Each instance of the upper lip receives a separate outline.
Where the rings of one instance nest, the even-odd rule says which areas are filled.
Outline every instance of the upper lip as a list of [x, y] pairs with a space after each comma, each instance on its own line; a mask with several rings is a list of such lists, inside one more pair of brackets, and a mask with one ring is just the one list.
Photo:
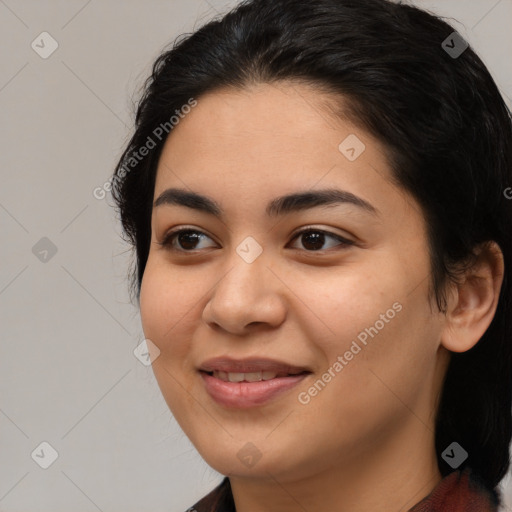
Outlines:
[[279, 373], [296, 374], [311, 371], [307, 368], [272, 359], [264, 358], [256, 358], [236, 359], [226, 356], [221, 356], [204, 361], [200, 366], [198, 370], [207, 372], [218, 371], [223, 371], [229, 373], [246, 373], [264, 371], [274, 371]]

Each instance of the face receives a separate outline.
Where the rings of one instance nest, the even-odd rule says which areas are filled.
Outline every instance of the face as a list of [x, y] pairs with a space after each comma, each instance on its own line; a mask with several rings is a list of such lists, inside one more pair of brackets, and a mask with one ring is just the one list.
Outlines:
[[[284, 481], [316, 474], [333, 467], [362, 465], [389, 447], [432, 442], [435, 400], [445, 369], [439, 341], [444, 319], [428, 301], [430, 270], [424, 216], [415, 200], [391, 183], [391, 171], [382, 145], [367, 132], [328, 113], [320, 93], [304, 85], [282, 83], [278, 85], [257, 85], [245, 90], [225, 90], [200, 97], [197, 105], [175, 126], [165, 144], [157, 170], [154, 201], [170, 188], [207, 197], [212, 203], [208, 212], [204, 202], [169, 193], [153, 208], [151, 246], [141, 286], [140, 303], [144, 334], [160, 351], [152, 366], [159, 386], [174, 417], [207, 463], [222, 474], [256, 477], [270, 473]], [[276, 379], [268, 361], [255, 366], [235, 366], [235, 362], [257, 359], [272, 360], [295, 367]], [[226, 374], [199, 371], [214, 357], [232, 358], [220, 371], [232, 369], [230, 379], [244, 382], [225, 383]], [[264, 382], [246, 382], [261, 377], [255, 370], [267, 368]], [[308, 194], [295, 201], [276, 199], [295, 194]]]

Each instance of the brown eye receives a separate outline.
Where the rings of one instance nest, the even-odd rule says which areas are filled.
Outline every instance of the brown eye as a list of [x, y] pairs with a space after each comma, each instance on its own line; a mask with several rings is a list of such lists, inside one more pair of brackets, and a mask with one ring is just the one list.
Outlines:
[[[200, 231], [191, 229], [181, 229], [176, 231], [168, 233], [164, 238], [162, 242], [157, 242], [162, 246], [171, 250], [187, 252], [198, 250], [197, 245], [204, 238], [209, 238], [208, 236]], [[177, 242], [178, 247], [175, 246]]]
[[321, 250], [325, 242], [325, 234], [317, 232], [306, 232], [301, 235], [301, 239], [304, 247], [309, 250]]
[[[323, 230], [311, 228], [307, 228], [296, 234], [292, 240], [301, 239], [302, 243], [302, 249], [308, 252], [323, 251], [330, 249], [337, 246], [344, 248], [354, 243], [338, 235]], [[164, 238], [162, 242], [156, 242], [169, 250], [179, 252], [191, 252], [198, 251], [206, 247], [197, 247], [204, 239], [211, 239], [209, 236], [199, 230], [182, 228], [168, 233]], [[329, 247], [324, 247], [330, 238], [336, 243], [331, 243]]]
[[309, 252], [329, 249], [330, 247], [325, 248], [324, 245], [329, 238], [338, 242], [333, 246], [344, 246], [353, 245], [353, 242], [352, 242], [332, 233], [317, 229], [308, 228], [296, 234], [294, 239], [301, 239], [304, 249]]

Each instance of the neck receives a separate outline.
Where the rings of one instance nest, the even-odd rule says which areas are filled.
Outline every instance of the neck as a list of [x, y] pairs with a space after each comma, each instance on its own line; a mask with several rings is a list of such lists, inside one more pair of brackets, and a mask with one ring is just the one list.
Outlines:
[[272, 474], [268, 473], [259, 478], [251, 477], [230, 476], [231, 487], [237, 512], [274, 512], [332, 510], [343, 512], [406, 512], [431, 492], [442, 479], [437, 465], [433, 432], [412, 414], [409, 423], [402, 431], [396, 432], [392, 440], [377, 439], [372, 446], [368, 446], [364, 453], [348, 456], [340, 454], [336, 465], [324, 468], [320, 472], [305, 474], [298, 478], [290, 479], [276, 472]]

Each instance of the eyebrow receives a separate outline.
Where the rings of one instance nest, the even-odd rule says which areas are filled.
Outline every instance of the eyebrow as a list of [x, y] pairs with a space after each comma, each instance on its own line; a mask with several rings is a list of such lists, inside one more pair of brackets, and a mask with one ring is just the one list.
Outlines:
[[[316, 207], [340, 204], [352, 204], [373, 215], [378, 215], [378, 209], [365, 200], [347, 191], [336, 189], [322, 189], [324, 190], [299, 192], [278, 197], [269, 202], [265, 211], [268, 216], [275, 217]], [[219, 218], [223, 216], [224, 212], [220, 205], [213, 199], [197, 193], [177, 188], [169, 188], [162, 192], [153, 204], [153, 209], [163, 205], [178, 205], [207, 213]]]

